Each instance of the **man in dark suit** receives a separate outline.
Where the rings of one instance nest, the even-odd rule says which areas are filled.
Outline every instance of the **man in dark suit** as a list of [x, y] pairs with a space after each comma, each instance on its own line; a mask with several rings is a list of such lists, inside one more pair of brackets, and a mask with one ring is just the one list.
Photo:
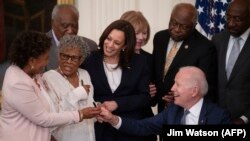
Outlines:
[[[78, 31], [78, 25], [79, 13], [77, 9], [72, 5], [66, 4], [62, 4], [60, 5], [56, 5], [53, 10], [52, 13], [52, 28], [47, 34], [48, 36], [52, 38], [52, 46], [50, 50], [49, 58], [49, 62], [46, 68], [46, 70], [54, 69], [58, 67], [58, 53], [59, 49], [58, 46], [60, 38], [64, 36], [65, 35], [77, 35]], [[90, 48], [91, 51], [97, 49], [97, 45], [93, 40], [83, 37], [82, 37], [88, 44]]]
[[[230, 112], [234, 123], [237, 124], [248, 124], [250, 119], [250, 65], [249, 61], [250, 53], [250, 5], [249, 1], [243, 0], [234, 0], [229, 6], [226, 15], [227, 26], [227, 30], [224, 31], [214, 36], [212, 40], [215, 45], [218, 52], [218, 88], [219, 104]], [[238, 54], [235, 63], [232, 64], [231, 55], [231, 51], [234, 55]], [[233, 51], [235, 47], [240, 49], [238, 53]], [[238, 46], [233, 45], [236, 43], [237, 39], [239, 39]], [[230, 71], [229, 67], [231, 63], [232, 68]]]
[[[160, 31], [155, 34], [153, 42], [154, 47], [153, 52], [153, 64], [154, 82], [157, 88], [157, 92], [155, 98], [155, 102], [158, 103], [158, 112], [161, 112], [165, 107], [171, 87], [174, 83], [174, 78], [179, 68], [183, 66], [196, 66], [204, 71], [208, 80], [209, 87], [209, 91], [207, 96], [213, 100], [215, 99], [216, 81], [216, 50], [212, 43], [205, 37], [198, 32], [195, 28], [197, 20], [197, 13], [196, 8], [191, 4], [185, 3], [181, 3], [175, 6], [171, 14], [171, 18], [169, 24], [169, 29]], [[164, 74], [164, 69], [166, 69], [166, 65], [168, 61], [173, 44], [177, 44], [178, 51], [167, 69]]]
[[[202, 70], [196, 67], [191, 66], [181, 67], [176, 75], [174, 84], [171, 89], [175, 98], [173, 103], [167, 108], [166, 108], [160, 113], [152, 117], [141, 120], [134, 120], [114, 115], [107, 110], [101, 106], [102, 111], [98, 119], [100, 121], [109, 122], [113, 126], [121, 131], [131, 134], [142, 136], [154, 134], [160, 134], [164, 125], [178, 125], [182, 124], [189, 125], [210, 125], [227, 124], [231, 124], [230, 116], [222, 109], [218, 107], [214, 104], [207, 101], [203, 98], [206, 94], [208, 90], [208, 84], [205, 75]], [[189, 111], [189, 113], [185, 115], [185, 118], [183, 117], [184, 111]]]

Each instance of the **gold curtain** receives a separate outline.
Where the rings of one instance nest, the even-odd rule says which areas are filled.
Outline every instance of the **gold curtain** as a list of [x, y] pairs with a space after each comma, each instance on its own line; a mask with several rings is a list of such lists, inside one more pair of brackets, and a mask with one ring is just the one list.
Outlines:
[[70, 4], [74, 5], [75, 0], [57, 0], [57, 4]]

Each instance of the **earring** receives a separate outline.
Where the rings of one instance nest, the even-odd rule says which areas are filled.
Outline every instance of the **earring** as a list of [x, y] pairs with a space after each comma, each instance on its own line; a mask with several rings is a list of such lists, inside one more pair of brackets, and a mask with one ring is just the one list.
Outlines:
[[31, 70], [35, 68], [34, 67], [32, 64], [31, 69]]
[[123, 48], [122, 50], [124, 53], [125, 49], [125, 48]]

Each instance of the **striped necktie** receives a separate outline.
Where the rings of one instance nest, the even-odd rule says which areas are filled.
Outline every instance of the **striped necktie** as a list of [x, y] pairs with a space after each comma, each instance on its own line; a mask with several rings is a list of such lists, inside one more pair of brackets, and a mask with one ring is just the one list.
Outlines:
[[173, 60], [179, 49], [177, 46], [177, 42], [174, 42], [174, 43], [171, 49], [167, 55], [166, 56], [165, 64], [164, 68], [164, 72], [163, 77], [164, 75], [163, 79], [164, 79], [166, 74], [167, 74], [169, 68]]

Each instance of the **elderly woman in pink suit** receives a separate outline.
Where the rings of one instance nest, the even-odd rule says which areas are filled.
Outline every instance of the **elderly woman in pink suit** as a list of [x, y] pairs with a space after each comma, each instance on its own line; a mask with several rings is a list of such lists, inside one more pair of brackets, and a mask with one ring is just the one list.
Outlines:
[[48, 57], [50, 44], [50, 40], [44, 33], [30, 32], [25, 32], [20, 35], [13, 41], [10, 52], [10, 61], [12, 64], [7, 70], [5, 75], [2, 92], [3, 98], [2, 109], [0, 118], [0, 140], [3, 141], [49, 141], [51, 137], [50, 131], [50, 127], [60, 126], [61, 125], [81, 122], [84, 118], [92, 118], [100, 113], [100, 108], [88, 107], [78, 111], [67, 111], [60, 113], [55, 113], [51, 112], [53, 107], [45, 91], [47, 86], [39, 79], [39, 75], [44, 69], [48, 62]]

